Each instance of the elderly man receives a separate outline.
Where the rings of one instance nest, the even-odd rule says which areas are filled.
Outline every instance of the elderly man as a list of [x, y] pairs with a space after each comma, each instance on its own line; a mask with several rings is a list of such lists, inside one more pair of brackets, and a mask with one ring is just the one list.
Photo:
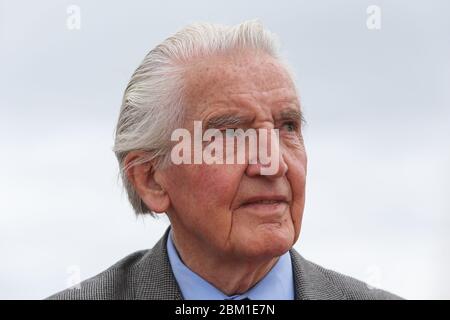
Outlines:
[[[73, 288], [54, 295], [53, 299], [349, 299], [394, 299], [399, 297], [381, 290], [372, 288], [362, 282], [326, 269], [306, 260], [292, 248], [299, 236], [305, 200], [305, 182], [307, 170], [307, 158], [302, 137], [302, 115], [297, 92], [288, 68], [278, 55], [275, 37], [256, 21], [249, 21], [233, 27], [222, 26], [203, 23], [190, 25], [164, 41], [149, 53], [133, 75], [126, 89], [118, 121], [114, 150], [118, 159], [124, 184], [136, 214], [167, 214], [171, 224], [162, 238], [152, 249], [131, 254], [105, 271]], [[258, 152], [265, 148], [272, 155], [269, 162], [260, 161], [261, 154], [245, 153], [244, 161], [204, 161], [205, 149], [214, 142], [216, 147], [211, 154], [234, 155], [242, 144], [230, 149], [225, 149], [230, 129], [255, 130], [258, 141]], [[185, 161], [173, 161], [179, 155], [177, 129], [201, 141], [187, 142], [181, 156]], [[200, 136], [208, 129], [215, 129], [208, 139]], [[270, 139], [260, 139], [264, 131], [271, 132]], [[275, 161], [275, 166], [263, 173]]]

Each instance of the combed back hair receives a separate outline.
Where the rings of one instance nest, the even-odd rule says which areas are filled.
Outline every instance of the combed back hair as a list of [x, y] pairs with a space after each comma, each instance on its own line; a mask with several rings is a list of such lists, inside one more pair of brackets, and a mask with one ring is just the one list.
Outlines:
[[[182, 127], [185, 107], [183, 91], [184, 87], [183, 76], [187, 66], [196, 59], [200, 59], [215, 55], [226, 54], [249, 49], [267, 54], [281, 61], [278, 52], [279, 46], [277, 36], [265, 29], [258, 20], [250, 20], [234, 26], [227, 26], [208, 23], [195, 23], [187, 26], [162, 42], [149, 52], [133, 74], [125, 90], [115, 133], [115, 141], [113, 149], [119, 162], [120, 174], [130, 202], [136, 214], [146, 213], [155, 214], [146, 205], [135, 190], [127, 175], [127, 170], [135, 165], [152, 162], [154, 169], [161, 169], [170, 165], [171, 135], [174, 129]], [[144, 151], [145, 156], [138, 158], [125, 166], [123, 162], [128, 153], [134, 150]]]

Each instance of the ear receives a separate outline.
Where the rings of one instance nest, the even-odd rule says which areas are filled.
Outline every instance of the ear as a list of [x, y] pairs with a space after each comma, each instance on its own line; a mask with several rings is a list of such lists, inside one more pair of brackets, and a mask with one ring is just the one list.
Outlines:
[[[146, 163], [134, 165], [126, 171], [127, 177], [142, 200], [147, 206], [148, 208], [156, 213], [163, 213], [167, 211], [170, 205], [170, 199], [167, 193], [157, 180], [155, 180], [155, 171], [152, 163], [146, 161]], [[143, 151], [130, 151], [125, 158], [123, 164], [125, 168], [131, 163], [140, 159], [148, 154]]]

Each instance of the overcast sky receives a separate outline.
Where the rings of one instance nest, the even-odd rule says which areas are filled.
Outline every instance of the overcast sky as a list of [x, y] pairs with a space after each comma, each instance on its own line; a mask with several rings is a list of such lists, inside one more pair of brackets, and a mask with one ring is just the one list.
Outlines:
[[[234, 24], [259, 17], [266, 27], [279, 35], [284, 55], [295, 72], [307, 123], [305, 136], [308, 158], [307, 200], [300, 239], [295, 246], [304, 257], [326, 267], [360, 279], [407, 298], [450, 298], [450, 214], [450, 3], [446, 1], [220, 1], [124, 1], [114, 4], [109, 1], [32, 1], [2, 0], [0, 8], [0, 151], [0, 299], [40, 299], [64, 288], [74, 281], [94, 276], [128, 254], [154, 245], [168, 225], [167, 219], [135, 218], [117, 176], [118, 166], [112, 150], [114, 129], [124, 89], [132, 73], [150, 49], [188, 23], [198, 21]], [[366, 8], [376, 4], [381, 10], [381, 29], [368, 29]], [[80, 29], [69, 30], [67, 8], [75, 4], [80, 10]]]

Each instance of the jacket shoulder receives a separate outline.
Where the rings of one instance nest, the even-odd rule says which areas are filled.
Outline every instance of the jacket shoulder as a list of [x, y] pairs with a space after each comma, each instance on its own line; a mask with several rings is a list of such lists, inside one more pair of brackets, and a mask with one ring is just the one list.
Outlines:
[[320, 274], [329, 282], [330, 286], [334, 287], [342, 293], [344, 299], [351, 300], [399, 300], [403, 298], [386, 291], [373, 287], [366, 283], [357, 279], [323, 267], [312, 262], [305, 260], [308, 268]]
[[83, 281], [79, 284], [55, 294], [45, 299], [54, 300], [107, 300], [111, 299], [115, 300], [128, 299], [133, 299], [134, 297], [135, 279], [136, 267], [146, 254], [148, 254], [151, 250], [143, 250], [132, 253], [119, 261], [104, 271], [95, 276]]

